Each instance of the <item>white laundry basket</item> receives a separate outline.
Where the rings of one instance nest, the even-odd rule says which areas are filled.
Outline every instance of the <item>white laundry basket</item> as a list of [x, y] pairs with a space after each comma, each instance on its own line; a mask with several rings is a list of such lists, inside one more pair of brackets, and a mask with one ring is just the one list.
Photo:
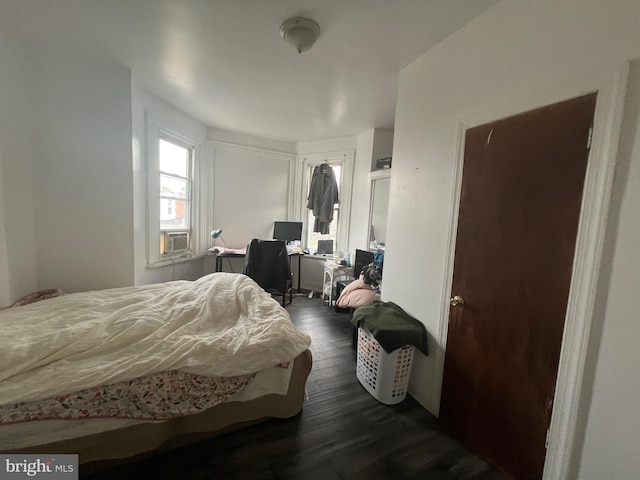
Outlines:
[[364, 328], [358, 328], [357, 362], [356, 375], [359, 381], [372, 396], [382, 403], [389, 405], [400, 403], [406, 398], [414, 354], [414, 347], [409, 345], [397, 349], [390, 353], [386, 352], [369, 331]]

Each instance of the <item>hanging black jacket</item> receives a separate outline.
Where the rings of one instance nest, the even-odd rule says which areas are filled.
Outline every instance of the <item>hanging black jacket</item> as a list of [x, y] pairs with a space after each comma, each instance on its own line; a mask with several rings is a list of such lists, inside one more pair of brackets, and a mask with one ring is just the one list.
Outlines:
[[329, 233], [329, 226], [333, 219], [334, 205], [338, 203], [338, 187], [333, 169], [326, 163], [314, 167], [308, 199], [307, 208], [312, 210], [315, 218], [314, 232]]

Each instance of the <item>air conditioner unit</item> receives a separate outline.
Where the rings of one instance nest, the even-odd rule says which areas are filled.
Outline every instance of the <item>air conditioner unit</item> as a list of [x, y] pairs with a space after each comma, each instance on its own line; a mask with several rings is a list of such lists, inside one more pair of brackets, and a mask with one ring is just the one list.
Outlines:
[[188, 250], [189, 246], [189, 232], [166, 232], [164, 238], [165, 236], [165, 244], [164, 253], [168, 254], [180, 252]]

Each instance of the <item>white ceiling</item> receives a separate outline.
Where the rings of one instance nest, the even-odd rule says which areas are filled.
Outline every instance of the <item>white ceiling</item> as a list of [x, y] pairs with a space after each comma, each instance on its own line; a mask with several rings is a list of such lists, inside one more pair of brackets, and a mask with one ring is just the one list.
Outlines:
[[[65, 51], [73, 55], [88, 56], [94, 61], [116, 63], [128, 67], [143, 86], [210, 127], [294, 142], [318, 140], [357, 134], [372, 128], [393, 128], [398, 72], [440, 41], [499, 1], [492, 0], [0, 0], [0, 27], [3, 36], [9, 35], [34, 47]], [[321, 26], [320, 39], [310, 51], [300, 54], [280, 39], [279, 28], [284, 19], [296, 15], [312, 18]]]

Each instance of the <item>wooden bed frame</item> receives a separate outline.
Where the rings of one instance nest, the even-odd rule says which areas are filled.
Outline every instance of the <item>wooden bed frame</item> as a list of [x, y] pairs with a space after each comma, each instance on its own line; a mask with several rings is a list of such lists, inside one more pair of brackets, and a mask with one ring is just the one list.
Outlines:
[[43, 445], [39, 445], [3, 453], [34, 453], [41, 454], [54, 453], [58, 454], [75, 453], [79, 455], [79, 463], [97, 462], [91, 465], [105, 464], [101, 461], [127, 458], [178, 447], [231, 431], [272, 418], [288, 418], [297, 415], [302, 409], [305, 396], [305, 385], [312, 366], [312, 354], [307, 350], [295, 359], [287, 395], [270, 394], [245, 402], [229, 402], [220, 404], [201, 413], [186, 417], [177, 418], [166, 422], [138, 424], [124, 428]]

